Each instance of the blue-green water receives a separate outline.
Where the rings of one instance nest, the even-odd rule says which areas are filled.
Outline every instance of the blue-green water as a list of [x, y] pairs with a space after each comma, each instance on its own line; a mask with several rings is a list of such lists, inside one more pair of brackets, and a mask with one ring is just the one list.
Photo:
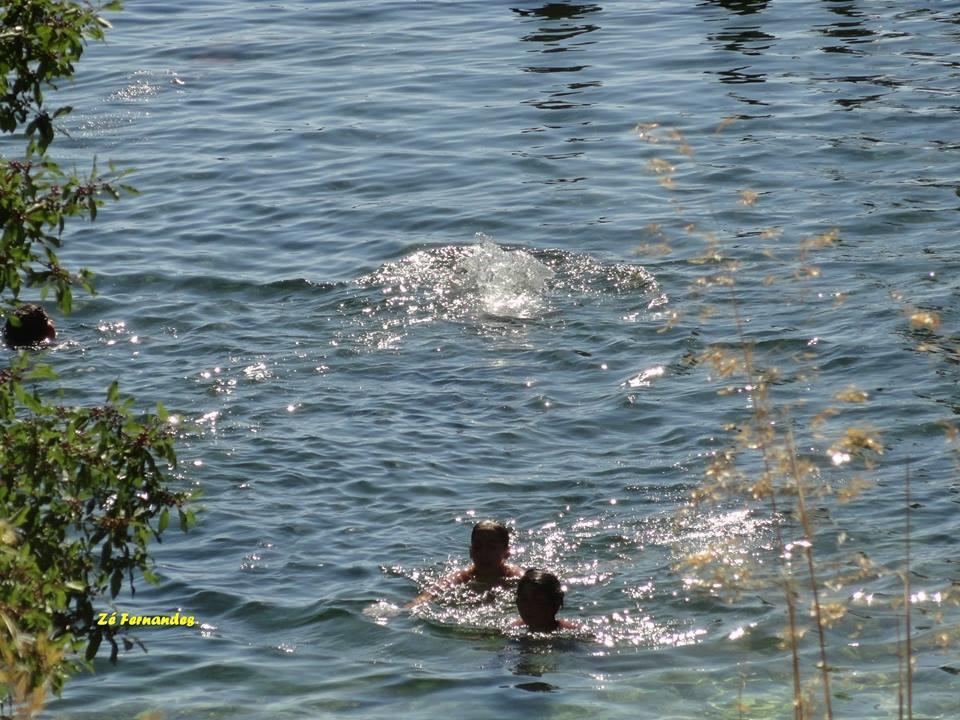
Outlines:
[[[98, 272], [100, 293], [58, 321], [63, 343], [47, 355], [74, 400], [98, 399], [115, 377], [145, 408], [160, 399], [190, 425], [180, 449], [183, 480], [204, 490], [200, 527], [156, 548], [162, 584], [117, 601], [122, 610], [195, 614], [202, 628], [139, 631], [146, 645], [71, 681], [48, 717], [125, 718], [153, 710], [168, 718], [468, 717], [740, 718], [792, 717], [790, 657], [777, 638], [787, 623], [782, 593], [768, 583], [749, 586], [738, 599], [696, 587], [680, 560], [709, 548], [769, 564], [775, 530], [763, 506], [703, 505], [679, 517], [711, 456], [729, 443], [724, 427], [750, 415], [743, 379], [720, 377], [698, 358], [713, 343], [737, 343], [730, 291], [702, 285], [726, 266], [699, 262], [714, 235], [721, 253], [738, 258], [736, 304], [761, 366], [781, 367], [772, 402], [791, 409], [802, 456], [822, 466], [821, 481], [839, 490], [854, 477], [853, 463], [831, 464], [830, 443], [847, 424], [871, 428], [886, 446], [868, 489], [849, 505], [830, 495], [810, 497], [824, 575], [849, 567], [848, 580], [827, 597], [851, 612], [826, 634], [837, 717], [897, 717], [898, 572], [904, 562], [903, 484], [908, 458], [912, 478], [916, 716], [952, 719], [960, 713], [957, 598], [960, 483], [941, 422], [958, 413], [957, 296], [960, 159], [960, 12], [946, 2], [608, 2], [601, 5], [420, 2], [130, 2], [104, 45], [90, 48], [65, 96], [77, 108], [54, 152], [84, 168], [92, 156], [137, 169], [131, 181], [141, 190], [66, 237], [66, 258]], [[553, 568], [569, 587], [564, 617], [580, 620], [595, 639], [533, 642], [501, 632], [510, 600], [480, 606], [463, 597], [416, 612], [396, 611], [419, 587], [465, 561], [471, 521], [496, 517], [515, 526], [515, 562]], [[852, 383], [871, 397], [813, 429], [808, 423]], [[837, 227], [840, 240], [797, 261], [803, 241]], [[815, 681], [813, 634], [803, 640], [803, 678]], [[779, 522], [787, 542], [803, 536], [794, 517]], [[863, 553], [880, 569], [852, 579]], [[936, 312], [940, 325], [920, 325], [922, 311]]]

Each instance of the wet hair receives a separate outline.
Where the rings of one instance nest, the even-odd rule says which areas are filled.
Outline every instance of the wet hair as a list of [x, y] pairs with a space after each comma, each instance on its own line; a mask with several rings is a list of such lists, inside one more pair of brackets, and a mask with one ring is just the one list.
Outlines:
[[507, 526], [500, 522], [491, 520], [484, 520], [475, 524], [471, 533], [471, 545], [474, 541], [478, 532], [494, 532], [505, 547], [509, 548], [510, 536], [510, 532]]
[[563, 607], [564, 592], [559, 579], [552, 573], [540, 569], [530, 568], [522, 576], [517, 587], [518, 598], [527, 588], [534, 587], [545, 596], [557, 610]]
[[14, 324], [9, 315], [3, 329], [3, 338], [7, 345], [14, 348], [19, 347], [26, 347], [38, 345], [45, 340], [51, 340], [55, 338], [55, 330], [52, 322], [42, 307], [34, 304], [25, 304], [18, 307], [12, 314], [18, 320], [18, 324]]

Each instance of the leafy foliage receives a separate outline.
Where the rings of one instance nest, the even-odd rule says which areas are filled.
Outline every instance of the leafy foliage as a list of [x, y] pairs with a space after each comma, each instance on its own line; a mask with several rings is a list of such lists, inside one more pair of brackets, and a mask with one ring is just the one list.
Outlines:
[[[132, 593], [137, 574], [155, 583], [147, 547], [154, 539], [159, 542], [174, 510], [184, 531], [194, 522], [193, 511], [184, 506], [191, 493], [171, 490], [168, 474], [176, 467], [173, 429], [161, 405], [157, 414], [138, 415], [131, 399], [122, 399], [116, 382], [109, 388], [105, 404], [92, 407], [67, 407], [44, 400], [38, 389], [56, 377], [50, 368], [35, 363], [29, 353], [19, 352], [0, 374], [0, 698], [6, 693], [21, 713], [29, 714], [41, 708], [48, 689], [59, 692], [67, 675], [84, 661], [91, 662], [106, 639], [114, 661], [118, 652], [118, 627], [99, 624], [95, 605], [112, 601], [126, 585]], [[101, 175], [95, 166], [85, 179], [63, 172], [46, 153], [57, 132], [55, 120], [71, 112], [71, 107], [47, 108], [44, 93], [71, 76], [88, 40], [101, 40], [109, 24], [100, 13], [121, 8], [119, 1], [101, 5], [63, 0], [7, 0], [0, 8], [0, 131], [6, 134], [22, 132], [26, 143], [22, 157], [0, 157], [0, 299], [8, 315], [25, 288], [37, 289], [44, 298], [52, 290], [61, 311], [70, 311], [75, 284], [93, 293], [90, 272], [70, 273], [57, 258], [67, 219], [80, 216], [94, 220], [105, 199], [134, 189], [119, 184], [112, 167], [110, 177]]]
[[54, 135], [53, 119], [71, 111], [71, 107], [60, 107], [50, 114], [44, 106], [44, 89], [55, 88], [60, 79], [73, 77], [75, 63], [80, 59], [87, 39], [102, 40], [109, 23], [99, 14], [105, 10], [119, 10], [123, 4], [114, 1], [98, 8], [87, 2], [65, 2], [58, 0], [13, 0], [4, 3], [0, 11], [0, 90], [2, 101], [0, 108], [0, 132], [11, 133], [28, 120], [27, 135], [38, 134], [39, 149], [43, 151], [52, 142]]
[[[135, 572], [154, 582], [147, 549], [152, 539], [159, 540], [168, 523], [171, 511], [177, 511], [182, 527], [193, 523], [193, 512], [182, 507], [189, 494], [168, 489], [164, 468], [175, 463], [172, 427], [159, 416], [134, 417], [131, 400], [121, 400], [116, 382], [110, 387], [106, 404], [93, 407], [68, 407], [45, 404], [36, 391], [28, 391], [23, 384], [31, 374], [24, 356], [4, 375], [0, 389], [0, 573], [0, 633], [7, 631], [14, 650], [13, 658], [4, 657], [8, 670], [0, 679], [10, 682], [12, 674], [31, 678], [31, 688], [49, 679], [58, 692], [69, 666], [62, 661], [65, 651], [77, 651], [86, 643], [85, 657], [92, 660], [104, 639], [111, 644], [111, 660], [117, 657], [116, 627], [98, 624], [94, 604], [99, 599], [117, 597], [126, 581], [133, 592]], [[57, 660], [51, 668], [50, 651]]]
[[80, 58], [86, 39], [101, 39], [108, 24], [99, 14], [104, 9], [119, 9], [120, 3], [110, 3], [102, 8], [83, 3], [48, 0], [16, 0], [0, 6], [0, 131], [13, 134], [22, 128], [28, 142], [23, 157], [0, 161], [0, 226], [3, 232], [0, 247], [0, 294], [9, 292], [14, 302], [24, 287], [41, 287], [45, 293], [54, 288], [57, 302], [68, 313], [71, 305], [71, 285], [79, 284], [92, 293], [89, 273], [83, 271], [72, 277], [60, 264], [56, 254], [67, 218], [84, 214], [94, 220], [105, 194], [116, 199], [120, 190], [134, 191], [99, 174], [95, 165], [86, 179], [66, 175], [45, 152], [56, 134], [54, 121], [73, 111], [68, 105], [48, 110], [44, 104], [44, 89], [55, 88], [60, 79], [72, 77], [75, 62]]

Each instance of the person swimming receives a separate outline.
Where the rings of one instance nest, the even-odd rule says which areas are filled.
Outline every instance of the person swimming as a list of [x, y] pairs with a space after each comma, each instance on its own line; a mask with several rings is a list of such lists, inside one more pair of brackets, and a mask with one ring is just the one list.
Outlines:
[[6, 344], [12, 348], [35, 347], [55, 339], [56, 333], [53, 323], [43, 308], [35, 304], [27, 303], [18, 307], [8, 316], [3, 329], [3, 337]]
[[550, 633], [562, 629], [577, 629], [576, 624], [556, 617], [557, 612], [563, 607], [564, 591], [557, 576], [547, 571], [531, 568], [524, 573], [517, 587], [516, 604], [521, 617], [512, 624], [516, 626], [525, 627], [534, 632]]
[[522, 576], [522, 569], [506, 562], [510, 555], [510, 532], [506, 525], [496, 521], [486, 520], [475, 524], [472, 530], [469, 554], [473, 565], [449, 576], [409, 602], [406, 607], [412, 607], [432, 599], [441, 591], [452, 586], [468, 584], [480, 590], [488, 590], [494, 587], [503, 585], [506, 580]]

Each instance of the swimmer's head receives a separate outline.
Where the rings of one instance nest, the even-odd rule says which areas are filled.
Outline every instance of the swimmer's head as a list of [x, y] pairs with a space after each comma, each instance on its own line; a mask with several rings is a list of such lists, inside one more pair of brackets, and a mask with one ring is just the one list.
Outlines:
[[25, 304], [20, 306], [8, 317], [3, 330], [3, 338], [7, 345], [14, 348], [37, 346], [41, 344], [55, 339], [56, 333], [53, 323], [42, 307], [34, 304]]
[[552, 573], [538, 569], [528, 569], [519, 581], [516, 600], [518, 610], [523, 621], [530, 629], [537, 631], [552, 631], [557, 627], [556, 614], [563, 607], [564, 591], [558, 578]]
[[508, 528], [502, 523], [490, 520], [486, 520], [477, 523], [473, 528], [471, 535], [470, 558], [480, 568], [497, 567], [507, 559], [510, 553], [509, 549], [510, 533]]

